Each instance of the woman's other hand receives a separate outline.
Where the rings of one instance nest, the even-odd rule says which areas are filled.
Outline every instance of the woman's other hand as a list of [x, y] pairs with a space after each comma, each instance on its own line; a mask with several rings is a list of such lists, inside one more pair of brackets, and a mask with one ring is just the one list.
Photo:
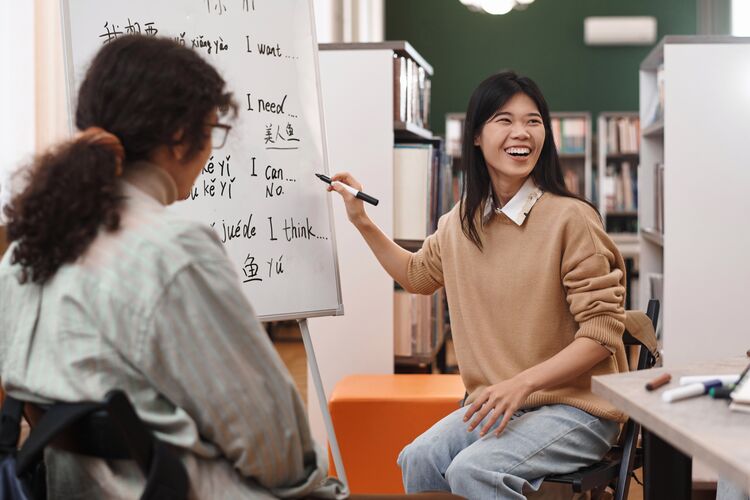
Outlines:
[[471, 405], [464, 417], [464, 422], [468, 422], [474, 417], [467, 430], [472, 431], [486, 419], [485, 423], [480, 432], [481, 437], [486, 435], [498, 419], [502, 418], [501, 423], [494, 432], [497, 437], [501, 434], [514, 414], [526, 400], [533, 391], [531, 385], [520, 379], [513, 378], [485, 388]]

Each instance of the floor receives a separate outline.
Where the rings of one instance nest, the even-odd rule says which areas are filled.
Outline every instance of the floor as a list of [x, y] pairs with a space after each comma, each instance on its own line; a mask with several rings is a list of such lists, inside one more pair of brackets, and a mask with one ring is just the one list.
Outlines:
[[[279, 325], [274, 323], [271, 335], [278, 353], [288, 368], [306, 405], [307, 403], [307, 367], [305, 350], [295, 323]], [[643, 500], [643, 487], [632, 479], [628, 500]], [[707, 500], [715, 498], [715, 493], [711, 491], [694, 491], [692, 496], [693, 500]], [[639, 481], [643, 481], [640, 471], [635, 474]]]

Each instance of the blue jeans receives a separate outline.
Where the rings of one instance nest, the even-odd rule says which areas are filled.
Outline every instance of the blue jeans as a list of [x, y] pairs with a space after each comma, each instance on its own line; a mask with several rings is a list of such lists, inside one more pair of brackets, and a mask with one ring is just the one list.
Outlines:
[[[402, 470], [404, 487], [407, 493], [423, 491], [449, 491], [472, 500], [509, 499], [524, 499], [523, 490], [525, 486], [537, 491], [546, 475], [571, 472], [601, 460], [618, 438], [619, 426], [616, 422], [605, 420], [568, 405], [557, 404], [516, 412], [503, 433], [497, 438], [490, 432], [484, 437], [479, 436], [481, 425], [469, 433], [463, 417], [469, 407], [458, 409], [441, 420], [403, 449], [398, 458], [398, 463]], [[492, 430], [500, 424], [499, 418]]]

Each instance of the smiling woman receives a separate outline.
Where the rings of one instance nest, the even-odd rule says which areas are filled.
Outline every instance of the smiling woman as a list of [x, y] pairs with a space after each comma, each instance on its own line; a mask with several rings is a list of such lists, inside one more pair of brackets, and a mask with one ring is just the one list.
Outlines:
[[[475, 90], [468, 105], [463, 146], [465, 184], [460, 203], [440, 219], [437, 231], [426, 239], [418, 253], [407, 252], [387, 237], [368, 217], [361, 202], [340, 187], [331, 187], [344, 197], [347, 214], [386, 271], [410, 293], [430, 294], [444, 286], [448, 300], [455, 351], [469, 406], [450, 413], [404, 449], [398, 459], [407, 493], [443, 489], [470, 498], [519, 498], [526, 488], [537, 489], [546, 475], [571, 472], [600, 460], [615, 440], [624, 415], [591, 393], [591, 376], [628, 370], [622, 339], [624, 327], [624, 263], [617, 248], [605, 232], [595, 208], [566, 189], [552, 134], [548, 107], [537, 85], [531, 80], [508, 71], [487, 78]], [[362, 186], [350, 175], [343, 172], [332, 177], [360, 190]]]
[[[477, 226], [476, 213], [492, 193], [493, 203], [499, 207], [508, 202], [511, 196], [516, 193], [529, 175], [543, 191], [577, 199], [589, 204], [585, 199], [570, 192], [565, 185], [562, 170], [554, 142], [548, 106], [540, 90], [532, 80], [509, 72], [503, 72], [489, 77], [478, 86], [471, 98], [464, 129], [462, 158], [465, 158], [466, 180], [461, 200], [461, 220], [464, 233], [481, 249], [482, 245]], [[504, 149], [519, 145], [531, 149], [528, 157], [513, 157]]]

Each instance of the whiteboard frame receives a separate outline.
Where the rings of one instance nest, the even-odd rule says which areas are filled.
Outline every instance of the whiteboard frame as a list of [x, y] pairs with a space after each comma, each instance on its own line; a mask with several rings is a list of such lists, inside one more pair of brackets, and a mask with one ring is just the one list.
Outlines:
[[[342, 316], [344, 311], [339, 270], [339, 263], [332, 203], [330, 195], [326, 195], [326, 203], [328, 214], [330, 237], [333, 247], [333, 265], [336, 285], [337, 307], [329, 309], [302, 311], [270, 315], [258, 315], [259, 321], [274, 321], [297, 320], [316, 317], [331, 316]], [[75, 133], [74, 118], [74, 106], [76, 97], [75, 76], [75, 69], [73, 60], [70, 16], [69, 11], [69, 5], [72, 0], [60, 0], [61, 17], [61, 27], [65, 76], [69, 130], [71, 136]], [[327, 140], [324, 115], [320, 74], [319, 55], [313, 0], [306, 0], [311, 28], [313, 51], [313, 62], [315, 73], [318, 105], [321, 131], [322, 153], [323, 167], [326, 174], [330, 176]]]

